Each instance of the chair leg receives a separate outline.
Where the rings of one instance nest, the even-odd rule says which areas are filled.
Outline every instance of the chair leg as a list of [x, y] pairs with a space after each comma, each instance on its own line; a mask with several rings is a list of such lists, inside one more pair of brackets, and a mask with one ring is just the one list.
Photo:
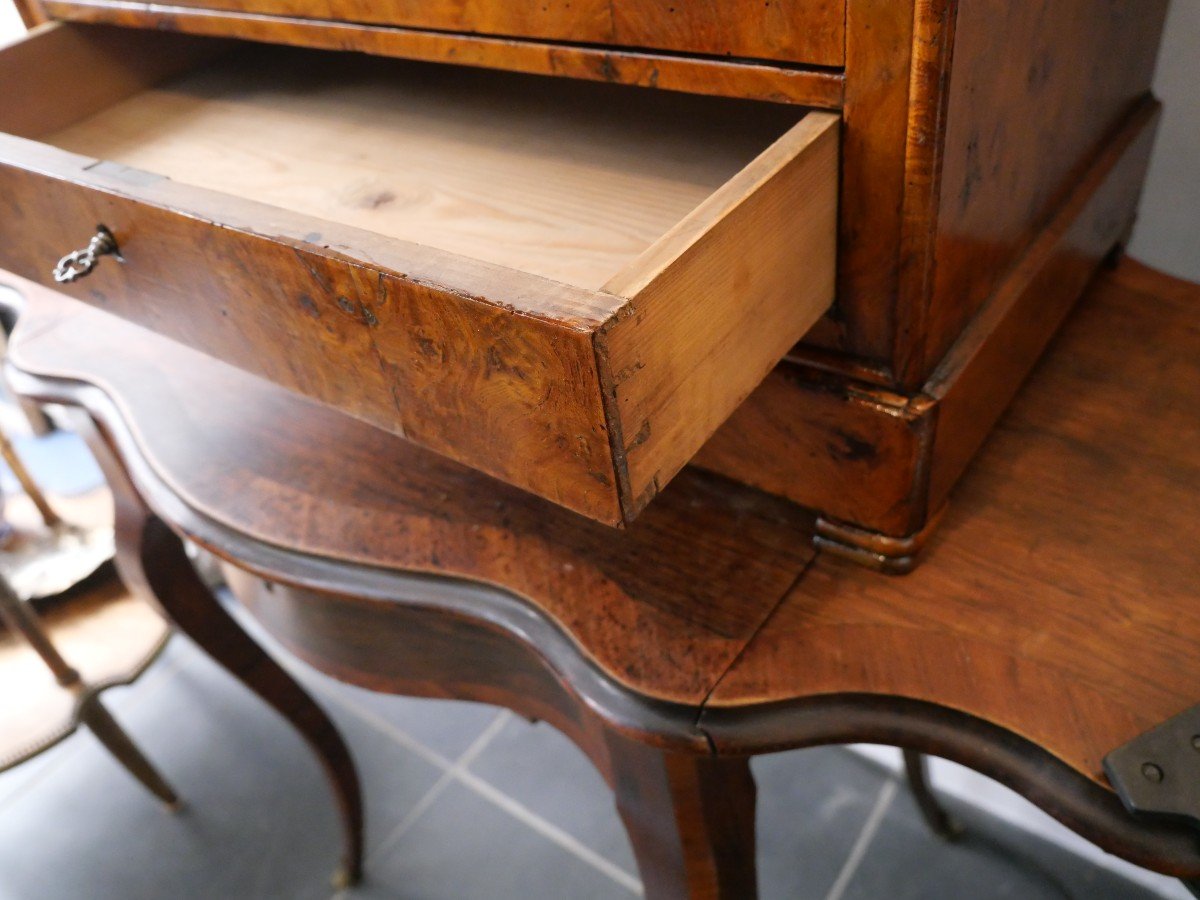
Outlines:
[[146, 787], [173, 810], [179, 807], [178, 797], [171, 788], [104, 707], [96, 694], [84, 684], [80, 675], [60, 654], [36, 615], [15, 593], [6, 579], [0, 577], [0, 619], [11, 632], [24, 638], [53, 674], [58, 684], [78, 696], [77, 720], [87, 726], [118, 761]]
[[158, 605], [178, 629], [288, 720], [315, 752], [333, 789], [344, 827], [344, 850], [341, 869], [334, 878], [338, 887], [359, 882], [362, 870], [363, 812], [359, 780], [351, 755], [332, 721], [300, 685], [243, 631], [195, 572], [179, 537], [146, 507], [127, 474], [93, 424], [81, 420], [78, 430], [87, 440], [112, 490], [116, 511], [116, 564], [124, 584]]
[[617, 809], [625, 825], [639, 867], [647, 900], [752, 900], [756, 895], [755, 832], [755, 786], [747, 759], [727, 759], [665, 752], [612, 734], [608, 739], [613, 785]]
[[904, 748], [903, 755], [908, 784], [923, 817], [934, 834], [949, 842], [955, 840], [964, 833], [961, 824], [954, 820], [940, 804], [929, 783], [927, 756]]
[[123, 730], [97, 696], [93, 695], [83, 699], [79, 713], [80, 720], [124, 768], [173, 811], [180, 809], [180, 802], [175, 792]]

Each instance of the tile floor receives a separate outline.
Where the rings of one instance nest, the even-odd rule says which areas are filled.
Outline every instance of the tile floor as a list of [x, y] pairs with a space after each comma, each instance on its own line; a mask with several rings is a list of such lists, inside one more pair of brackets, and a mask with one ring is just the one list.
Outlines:
[[[339, 831], [332, 803], [314, 760], [286, 724], [191, 644], [177, 635], [159, 662], [136, 685], [107, 694], [114, 711], [185, 799], [186, 810], [174, 815], [163, 810], [84, 733], [0, 778], [0, 900], [250, 898], [454, 898], [623, 898], [640, 893], [632, 855], [602, 781], [578, 751], [556, 732], [486, 706], [386, 697], [338, 684], [295, 662], [288, 663], [341, 726], [360, 767], [367, 801], [368, 877], [363, 886], [337, 894], [328, 882], [338, 857]], [[784, 900], [874, 898], [1076, 898], [1086, 900], [1151, 898], [1146, 890], [969, 808], [954, 807], [969, 828], [967, 839], [950, 847], [928, 834], [904, 786], [875, 764], [839, 747], [761, 757], [754, 766], [760, 787], [759, 844], [762, 897]]]
[[[340, 833], [333, 804], [315, 760], [288, 725], [183, 637], [175, 636], [159, 661], [134, 685], [105, 693], [110, 707], [185, 800], [186, 808], [176, 815], [164, 811], [84, 732], [0, 778], [0, 900], [194, 900], [440, 898], [467, 900], [624, 898], [641, 894], [633, 857], [605, 786], [581, 753], [556, 732], [487, 706], [389, 697], [339, 684], [293, 660], [243, 616], [246, 626], [288, 666], [330, 712], [352, 748], [364, 786], [367, 822], [367, 881], [339, 895], [329, 884], [339, 856]], [[760, 894], [767, 900], [862, 900], [914, 898], [1148, 900], [1157, 894], [971, 807], [948, 804], [969, 829], [966, 839], [949, 846], [930, 836], [905, 788], [891, 772], [844, 748], [821, 748], [758, 758]], [[80, 442], [67, 434], [46, 439], [18, 438], [19, 448], [44, 488], [60, 497], [92, 488], [101, 478]], [[0, 470], [0, 486], [12, 480]]]

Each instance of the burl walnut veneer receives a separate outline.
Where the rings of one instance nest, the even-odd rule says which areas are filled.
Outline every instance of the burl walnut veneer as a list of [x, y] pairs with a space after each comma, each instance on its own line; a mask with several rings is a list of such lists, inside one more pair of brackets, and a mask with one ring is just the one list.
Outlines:
[[[19, 391], [38, 400], [76, 405], [118, 501], [118, 562], [127, 583], [159, 601], [180, 627], [293, 723], [324, 761], [346, 820], [346, 875], [358, 873], [363, 822], [354, 766], [330, 721], [278, 665], [251, 641], [193, 574], [179, 540], [184, 535], [222, 557], [230, 586], [264, 627], [310, 663], [334, 677], [376, 690], [498, 703], [552, 724], [580, 746], [612, 786], [650, 899], [754, 897], [754, 791], [748, 756], [794, 747], [860, 741], [894, 744], [950, 758], [997, 778], [1106, 850], [1200, 885], [1200, 840], [1189, 822], [1126, 811], [1101, 767], [1105, 755], [1196, 703], [1200, 681], [1200, 555], [1200, 459], [1196, 411], [1200, 406], [1200, 290], [1127, 262], [1101, 277], [959, 488], [923, 566], [904, 580], [886, 577], [809, 546], [814, 517], [785, 501], [690, 466], [629, 528], [616, 532], [103, 313], [31, 285], [6, 372]], [[1162, 764], [1160, 812], [1187, 800], [1197, 764], [1189, 730]]]
[[[66, 291], [599, 521], [627, 525], [688, 461], [817, 511], [819, 543], [888, 570], [909, 569], [958, 478], [1100, 262], [1122, 243], [1133, 217], [1159, 111], [1149, 88], [1167, 0], [790, 0], [663, 4], [652, 0], [356, 3], [349, 0], [191, 0], [173, 5], [122, 0], [24, 0], [28, 20], [61, 19], [0, 54], [0, 182], [4, 206], [0, 265], [46, 284], [56, 260], [107, 226], [125, 262], [106, 257]], [[329, 49], [411, 60], [370, 62]]]

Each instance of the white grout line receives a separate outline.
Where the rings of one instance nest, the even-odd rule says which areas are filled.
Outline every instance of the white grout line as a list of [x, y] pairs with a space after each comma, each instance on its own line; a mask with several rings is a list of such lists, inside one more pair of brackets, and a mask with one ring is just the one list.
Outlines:
[[824, 900], [841, 900], [852, 879], [862, 862], [898, 790], [898, 786], [896, 780], [888, 779], [882, 787], [872, 810], [835, 881], [826, 896]]
[[[456, 780], [465, 787], [510, 815], [540, 835], [594, 868], [638, 897], [642, 895], [642, 885], [639, 879], [594, 851], [572, 836], [472, 773], [464, 766], [459, 766], [422, 744], [381, 716], [343, 696], [308, 682], [315, 689], [327, 700], [340, 706], [394, 739], [398, 743], [445, 772], [442, 780]], [[503, 721], [510, 714], [506, 711], [496, 718]], [[485, 732], [493, 730], [494, 721]], [[395, 832], [384, 841], [391, 841]], [[411, 813], [406, 818], [414, 818]]]
[[495, 717], [464, 753], [447, 768], [433, 785], [417, 802], [398, 824], [368, 856], [368, 860], [376, 858], [394, 846], [417, 820], [432, 806], [437, 797], [465, 771], [467, 767], [499, 732], [511, 717], [511, 713], [506, 710]]
[[550, 823], [523, 805], [472, 773], [466, 771], [459, 775], [459, 780], [467, 787], [496, 805], [533, 830], [557, 845], [600, 871], [611, 879], [637, 896], [641, 896], [644, 890], [639, 879], [594, 851], [568, 833]]
[[400, 745], [434, 766], [444, 771], [452, 767], [453, 762], [418, 741], [377, 713], [344, 696], [336, 693], [326, 686], [312, 679], [306, 679], [301, 685], [318, 694], [328, 702], [341, 707], [389, 737]]

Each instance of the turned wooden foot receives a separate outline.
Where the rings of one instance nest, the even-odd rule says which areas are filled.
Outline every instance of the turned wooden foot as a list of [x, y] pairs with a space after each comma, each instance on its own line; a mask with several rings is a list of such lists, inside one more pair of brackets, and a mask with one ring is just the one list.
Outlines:
[[300, 733], [320, 760], [333, 790], [344, 826], [345, 844], [341, 870], [334, 876], [337, 884], [351, 884], [360, 880], [362, 867], [363, 818], [360, 785], [351, 755], [332, 721], [300, 685], [242, 630], [196, 573], [188, 559], [181, 538], [147, 508], [124, 470], [90, 421], [78, 423], [105, 475], [113, 493], [116, 512], [116, 565], [125, 585], [154, 602], [179, 630], [197, 643], [205, 652], [280, 713]]
[[633, 847], [648, 900], [672, 900], [720, 898], [747, 900], [756, 896], [755, 843], [755, 786], [747, 758], [724, 759], [663, 751], [613, 735], [608, 739], [615, 802]]

